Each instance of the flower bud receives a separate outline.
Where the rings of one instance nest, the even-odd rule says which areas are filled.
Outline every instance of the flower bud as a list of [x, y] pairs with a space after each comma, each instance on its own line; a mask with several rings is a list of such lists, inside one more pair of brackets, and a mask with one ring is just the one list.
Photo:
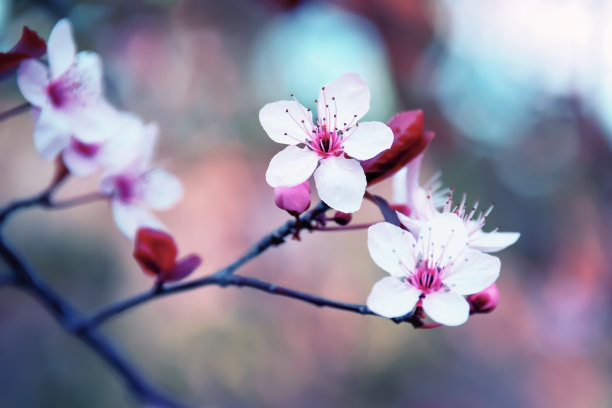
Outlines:
[[287, 211], [292, 215], [297, 216], [304, 212], [310, 205], [310, 185], [308, 181], [302, 183], [291, 187], [274, 187], [275, 203], [279, 208]]
[[382, 152], [373, 158], [361, 162], [363, 168], [366, 175], [368, 187], [391, 176], [420, 154], [427, 146], [434, 136], [433, 132], [424, 131], [424, 125], [423, 112], [419, 110], [401, 112], [396, 115], [389, 121], [388, 126], [393, 130], [394, 140], [392, 146], [388, 149]]
[[498, 304], [499, 296], [499, 292], [495, 282], [482, 291], [468, 296], [467, 300], [470, 305], [470, 314], [481, 313], [488, 313], [494, 310]]
[[140, 228], [137, 233], [133, 255], [144, 273], [151, 276], [157, 277], [158, 282], [165, 282], [176, 281], [184, 278], [191, 274], [201, 263], [200, 257], [194, 254], [188, 256], [179, 261], [176, 261], [178, 251], [172, 236], [162, 231], [149, 228]]
[[339, 211], [337, 211], [334, 215], [333, 220], [339, 225], [343, 226], [348, 224], [352, 219], [352, 214], [350, 213], [346, 213]]

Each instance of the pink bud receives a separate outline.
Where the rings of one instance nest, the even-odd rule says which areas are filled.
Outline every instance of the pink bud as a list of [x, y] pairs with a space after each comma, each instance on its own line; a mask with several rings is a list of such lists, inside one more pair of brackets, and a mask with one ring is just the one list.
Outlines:
[[481, 313], [488, 313], [494, 310], [498, 304], [499, 298], [499, 292], [495, 282], [482, 291], [468, 296], [467, 299], [470, 305], [470, 314]]
[[308, 181], [306, 181], [298, 185], [291, 187], [278, 187], [274, 188], [275, 200], [275, 204], [280, 208], [287, 211], [292, 215], [296, 216], [304, 212], [310, 205], [310, 185]]
[[339, 211], [337, 211], [334, 215], [333, 220], [339, 225], [343, 226], [348, 224], [352, 219], [352, 214]]

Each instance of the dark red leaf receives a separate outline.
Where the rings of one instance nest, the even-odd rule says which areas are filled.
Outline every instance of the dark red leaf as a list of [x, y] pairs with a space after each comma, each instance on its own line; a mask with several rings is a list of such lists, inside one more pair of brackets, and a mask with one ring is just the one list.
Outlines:
[[0, 53], [0, 75], [7, 74], [11, 71], [17, 68], [20, 62], [29, 58], [38, 58], [42, 56], [46, 53], [46, 44], [44, 40], [39, 37], [37, 33], [24, 26], [22, 32], [22, 36], [15, 46], [9, 51], [5, 53]]
[[201, 259], [198, 255], [192, 254], [181, 260], [170, 270], [163, 274], [164, 275], [159, 278], [165, 282], [177, 281], [185, 278], [191, 274], [201, 263]]
[[423, 114], [422, 110], [416, 110], [412, 111], [405, 111], [397, 114], [389, 121], [388, 126], [392, 129], [394, 136], [394, 141], [390, 149], [384, 151], [375, 157], [371, 159], [361, 162], [363, 168], [369, 185], [379, 182], [391, 176], [422, 152], [426, 147], [434, 136], [434, 132], [425, 132]]
[[399, 227], [402, 225], [397, 214], [395, 210], [390, 206], [386, 200], [381, 197], [377, 195], [372, 195], [383, 216], [385, 221]]
[[137, 233], [134, 252], [133, 255], [145, 273], [155, 276], [165, 273], [175, 267], [175, 261], [177, 254], [177, 248], [172, 237], [165, 232], [149, 228], [140, 228]]

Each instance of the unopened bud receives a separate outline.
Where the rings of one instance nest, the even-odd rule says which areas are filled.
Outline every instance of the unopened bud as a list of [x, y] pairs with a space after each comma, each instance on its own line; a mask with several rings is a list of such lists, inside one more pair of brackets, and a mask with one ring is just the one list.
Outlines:
[[302, 183], [291, 187], [274, 187], [275, 203], [279, 208], [288, 211], [291, 215], [298, 216], [310, 207], [310, 185], [308, 181]]
[[334, 215], [333, 220], [339, 225], [343, 226], [348, 224], [352, 219], [352, 214], [350, 213], [346, 213], [339, 211], [337, 211]]
[[479, 292], [468, 296], [467, 299], [470, 305], [470, 314], [481, 313], [488, 313], [494, 310], [498, 304], [499, 298], [499, 292], [497, 287], [495, 283], [490, 285], [490, 286]]

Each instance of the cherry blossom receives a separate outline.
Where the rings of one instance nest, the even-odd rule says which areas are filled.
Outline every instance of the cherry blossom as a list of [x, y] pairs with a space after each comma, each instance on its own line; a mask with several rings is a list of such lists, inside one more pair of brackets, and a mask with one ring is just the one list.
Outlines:
[[22, 62], [18, 70], [18, 85], [23, 95], [38, 111], [34, 134], [35, 147], [41, 156], [47, 160], [54, 158], [64, 148], [71, 145], [73, 139], [85, 144], [98, 143], [109, 138], [113, 133], [116, 123], [117, 111], [103, 98], [102, 83], [102, 66], [99, 56], [92, 52], [83, 51], [76, 54], [76, 48], [72, 35], [71, 23], [63, 18], [55, 26], [51, 32], [47, 46], [49, 64], [48, 68], [36, 59], [29, 59]]
[[421, 306], [426, 314], [433, 320], [444, 325], [454, 326], [462, 324], [469, 318], [470, 306], [464, 296], [476, 293], [488, 287], [498, 278], [501, 264], [498, 258], [481, 252], [468, 247], [468, 232], [461, 218], [455, 214], [437, 214], [426, 222], [416, 240], [411, 233], [389, 223], [380, 223], [368, 228], [368, 248], [375, 263], [391, 275], [381, 280], [375, 284], [367, 300], [368, 307], [377, 314], [390, 318], [406, 315], [417, 306]]
[[111, 197], [111, 205], [114, 219], [118, 227], [127, 238], [133, 239], [139, 227], [149, 227], [155, 229], [166, 229], [163, 225], [148, 209], [163, 210], [170, 208], [181, 198], [183, 191], [180, 181], [172, 174], [161, 168], [152, 166], [152, 161], [155, 145], [159, 132], [157, 126], [153, 124], [144, 125], [138, 118], [134, 117], [124, 120], [123, 135], [119, 138], [114, 138], [106, 144], [104, 154], [107, 165], [116, 164], [103, 174], [100, 184], [100, 192]]
[[370, 93], [366, 83], [356, 73], [347, 73], [322, 87], [317, 102], [317, 111], [318, 117], [314, 125], [311, 111], [300, 104], [295, 98], [291, 101], [279, 101], [265, 105], [259, 112], [260, 123], [270, 138], [276, 142], [289, 145], [273, 157], [266, 173], [266, 180], [271, 187], [291, 187], [304, 182], [314, 173], [315, 184], [320, 198], [331, 207], [342, 212], [352, 213], [359, 209], [366, 189], [366, 177], [359, 161], [369, 159], [392, 146], [393, 134], [390, 128], [382, 122], [357, 122], [368, 112], [370, 105]]
[[439, 179], [441, 174], [437, 173], [422, 187], [419, 183], [419, 178], [423, 155], [421, 154], [395, 175], [393, 180], [394, 186], [394, 204], [404, 204], [410, 209], [409, 215], [398, 210], [398, 216], [402, 224], [416, 236], [422, 228], [422, 224], [436, 215], [443, 213], [453, 213], [459, 216], [464, 223], [468, 233], [468, 243], [471, 248], [485, 252], [497, 252], [515, 243], [520, 238], [520, 233], [514, 232], [501, 232], [496, 229], [486, 233], [482, 230], [485, 225], [487, 217], [494, 207], [492, 206], [477, 215], [478, 201], [469, 211], [466, 205], [466, 195], [464, 194], [461, 202], [457, 206], [453, 203], [451, 190], [443, 188]]

